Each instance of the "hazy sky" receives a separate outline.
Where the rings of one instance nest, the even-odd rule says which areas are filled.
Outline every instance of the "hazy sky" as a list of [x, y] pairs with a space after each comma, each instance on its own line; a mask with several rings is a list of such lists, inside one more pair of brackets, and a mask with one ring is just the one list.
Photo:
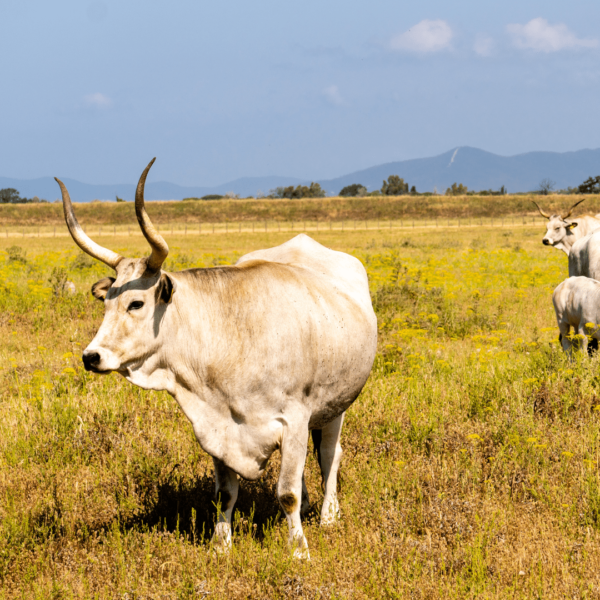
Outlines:
[[134, 182], [151, 157], [158, 156], [150, 178], [188, 185], [214, 185], [242, 176], [283, 175], [317, 179], [329, 178], [385, 162], [435, 155], [464, 144], [507, 155], [534, 150], [564, 151], [600, 147], [600, 2], [589, 0], [445, 0], [395, 1], [389, 0], [249, 1], [156, 0], [0, 0], [0, 176], [26, 178], [56, 175], [93, 183]]

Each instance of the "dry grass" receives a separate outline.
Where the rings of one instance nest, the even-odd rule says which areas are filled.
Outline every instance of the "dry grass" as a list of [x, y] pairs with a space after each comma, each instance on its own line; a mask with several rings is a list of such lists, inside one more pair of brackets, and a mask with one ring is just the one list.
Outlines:
[[[535, 200], [551, 213], [563, 212], [583, 197], [555, 195], [544, 197], [532, 195], [509, 195], [501, 197], [457, 196], [417, 196], [313, 199], [291, 200], [248, 199], [236, 200], [169, 202], [152, 202], [149, 209], [154, 222], [163, 225], [173, 223], [186, 224], [234, 222], [261, 223], [267, 220], [277, 222], [303, 221], [324, 222], [334, 221], [395, 220], [414, 218], [418, 220], [441, 218], [481, 218], [509, 216], [540, 216], [530, 200]], [[63, 226], [62, 204], [0, 205], [0, 227]], [[86, 226], [136, 224], [133, 203], [102, 202], [98, 203], [84, 203], [76, 205], [76, 212], [82, 223]], [[600, 195], [589, 195], [584, 205], [578, 208], [576, 214], [594, 214], [600, 211]]]
[[[89, 296], [90, 285], [104, 274], [104, 268], [78, 255], [68, 239], [28, 238], [20, 242], [27, 254], [5, 250], [16, 242], [0, 238], [0, 331], [2, 363], [0, 386], [0, 598], [581, 598], [600, 597], [600, 482], [599, 478], [600, 428], [598, 359], [567, 362], [555, 341], [557, 333], [550, 298], [552, 288], [566, 276], [566, 256], [540, 244], [540, 227], [515, 230], [402, 231], [318, 233], [317, 239], [328, 246], [355, 253], [368, 267], [380, 330], [380, 346], [373, 373], [362, 395], [349, 411], [342, 439], [344, 450], [340, 498], [343, 518], [338, 526], [322, 530], [315, 520], [321, 498], [316, 462], [309, 452], [306, 480], [315, 506], [305, 530], [311, 549], [311, 562], [292, 561], [286, 545], [286, 527], [276, 501], [277, 457], [261, 482], [242, 482], [233, 550], [229, 556], [214, 555], [208, 542], [214, 523], [212, 466], [173, 399], [166, 394], [141, 391], [116, 376], [101, 377], [83, 372], [78, 357], [102, 320], [102, 305]], [[169, 238], [171, 268], [228, 263], [250, 250], [283, 242], [290, 234], [243, 234]], [[102, 243], [129, 256], [148, 252], [141, 238], [105, 237]], [[75, 296], [52, 294], [66, 274], [80, 290]]]

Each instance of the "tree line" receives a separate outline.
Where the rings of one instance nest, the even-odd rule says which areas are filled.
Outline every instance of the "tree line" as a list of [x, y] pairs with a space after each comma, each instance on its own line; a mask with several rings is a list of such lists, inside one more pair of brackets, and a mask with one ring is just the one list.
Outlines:
[[5, 188], [0, 190], [0, 204], [14, 204], [37, 203], [47, 203], [47, 200], [41, 199], [36, 196], [30, 199], [20, 196], [18, 190], [12, 188]]

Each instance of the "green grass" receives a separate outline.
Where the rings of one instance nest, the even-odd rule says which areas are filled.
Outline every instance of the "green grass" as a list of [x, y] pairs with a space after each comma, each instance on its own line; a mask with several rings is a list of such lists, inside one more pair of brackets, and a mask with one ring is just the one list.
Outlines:
[[[341, 522], [332, 528], [319, 528], [320, 479], [315, 459], [309, 451], [306, 474], [314, 510], [305, 525], [312, 561], [292, 561], [286, 544], [287, 528], [276, 500], [277, 456], [262, 481], [242, 482], [232, 552], [227, 556], [213, 554], [209, 542], [215, 518], [211, 459], [202, 452], [176, 402], [166, 394], [142, 391], [115, 375], [104, 377], [85, 373], [78, 358], [102, 320], [102, 304], [92, 299], [88, 289], [109, 270], [79, 254], [68, 238], [0, 239], [0, 357], [0, 598], [597, 598], [600, 582], [597, 548], [600, 541], [600, 383], [597, 358], [567, 361], [558, 345], [551, 291], [568, 274], [565, 254], [542, 246], [539, 225], [511, 229], [486, 228], [313, 232], [320, 243], [355, 254], [367, 267], [380, 330], [379, 350], [370, 380], [348, 413], [341, 442], [345, 451], [340, 484]], [[228, 235], [166, 236], [171, 248], [168, 269], [228, 264], [250, 250], [280, 244], [290, 233], [235, 233]], [[132, 257], [149, 253], [141, 237], [102, 236], [102, 244]], [[75, 282], [77, 295], [55, 295], [65, 277]]]

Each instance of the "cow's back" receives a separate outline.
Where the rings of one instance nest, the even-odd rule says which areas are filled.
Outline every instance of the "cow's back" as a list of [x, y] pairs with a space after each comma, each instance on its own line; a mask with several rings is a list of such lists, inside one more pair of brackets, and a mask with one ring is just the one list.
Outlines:
[[259, 260], [301, 267], [314, 272], [326, 278], [332, 286], [350, 297], [368, 312], [372, 312], [372, 307], [366, 271], [360, 261], [354, 257], [345, 253], [329, 249], [304, 234], [300, 234], [287, 242], [276, 247], [252, 252], [241, 257], [235, 265], [239, 265], [251, 261]]

